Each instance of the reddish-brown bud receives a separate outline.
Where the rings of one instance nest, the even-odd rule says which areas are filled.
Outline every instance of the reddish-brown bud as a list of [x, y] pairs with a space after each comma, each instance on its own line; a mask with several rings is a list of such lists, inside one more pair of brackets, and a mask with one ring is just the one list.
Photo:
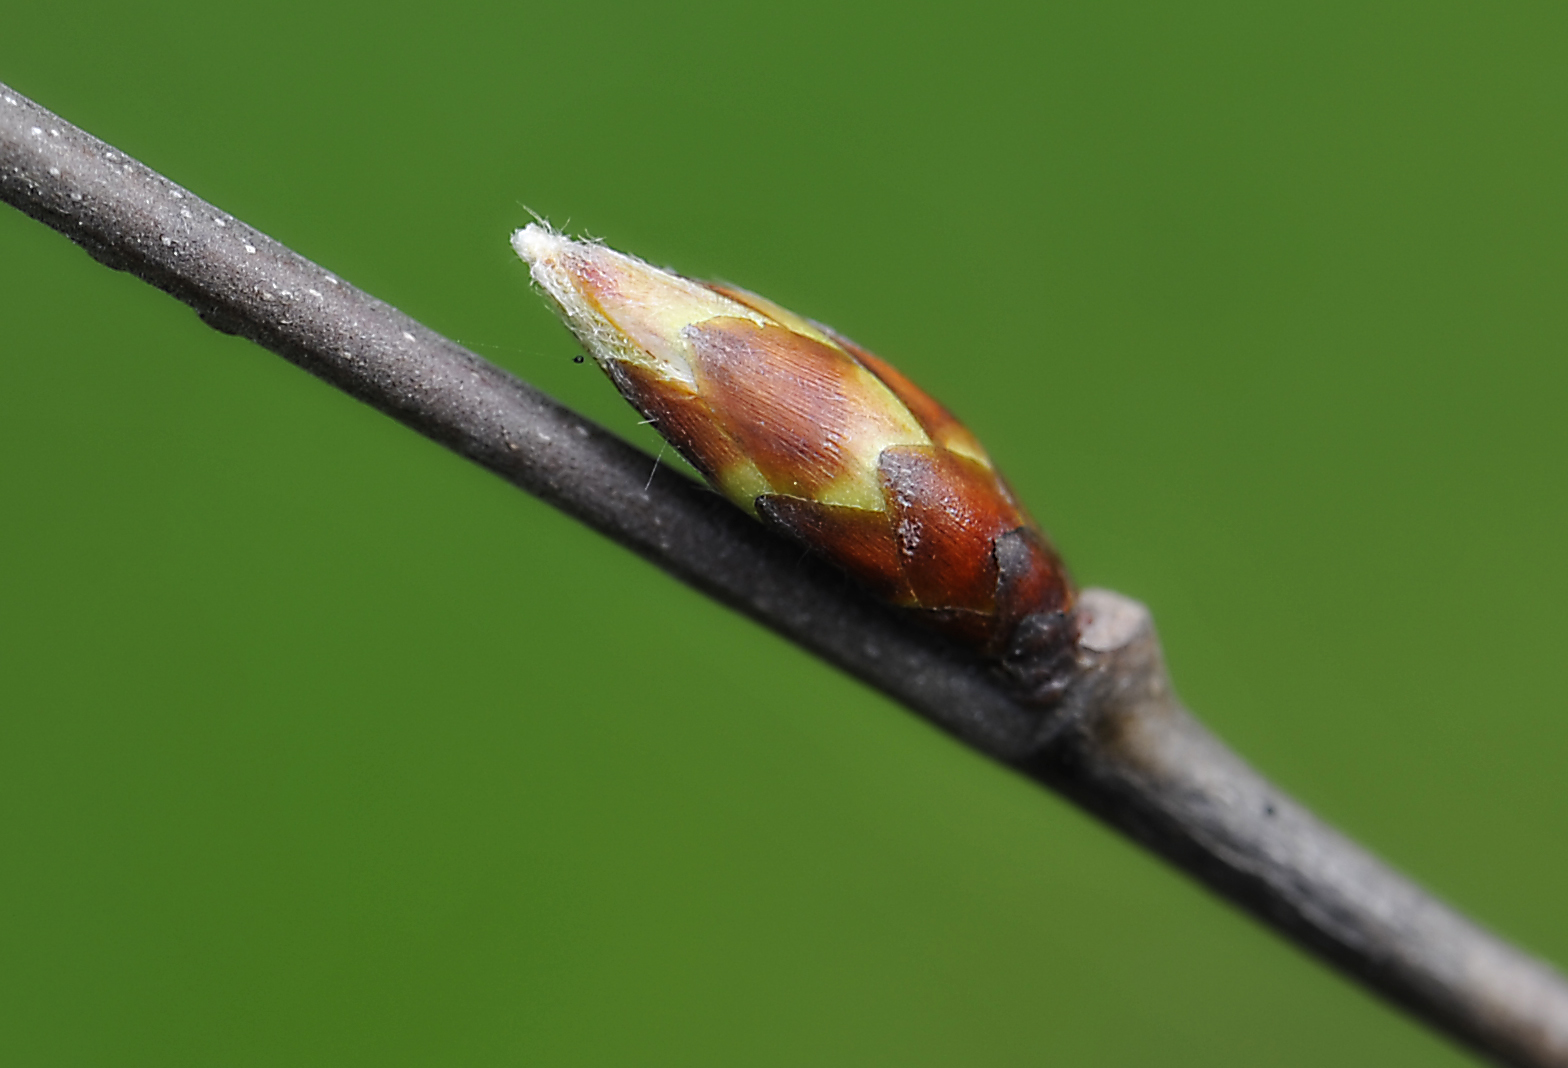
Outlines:
[[914, 613], [1008, 667], [1032, 699], [1046, 701], [1059, 693], [1072, 645], [1072, 588], [1060, 559], [1019, 504], [974, 436], [945, 409], [891, 366], [840, 335], [755, 295], [729, 286], [703, 284], [648, 265], [598, 244], [572, 241], [537, 223], [513, 234], [514, 247], [580, 340], [625, 396], [721, 494], [838, 565], [883, 599]]

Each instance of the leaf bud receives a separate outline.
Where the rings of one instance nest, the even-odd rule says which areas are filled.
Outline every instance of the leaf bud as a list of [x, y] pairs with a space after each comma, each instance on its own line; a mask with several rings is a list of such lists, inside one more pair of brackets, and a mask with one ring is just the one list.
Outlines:
[[1028, 699], [1047, 704], [1059, 694], [1073, 656], [1072, 585], [1057, 554], [1015, 498], [978, 441], [953, 415], [892, 366], [834, 331], [742, 289], [684, 278], [597, 243], [574, 241], [537, 222], [513, 234], [512, 245], [571, 330], [628, 401], [726, 498], [842, 568], [880, 598], [938, 627], [1006, 668]]

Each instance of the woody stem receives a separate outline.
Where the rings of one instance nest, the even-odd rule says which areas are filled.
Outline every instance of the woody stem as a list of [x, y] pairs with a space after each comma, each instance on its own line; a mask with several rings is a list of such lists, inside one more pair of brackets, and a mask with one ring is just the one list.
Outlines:
[[0, 85], [0, 198], [60, 231], [106, 265], [129, 272], [190, 305], [210, 326], [248, 338], [550, 503], [681, 579], [899, 701], [960, 740], [1069, 797], [1289, 937], [1447, 1034], [1506, 1064], [1568, 1068], [1568, 986], [1557, 973], [1478, 928], [1320, 822], [1245, 765], [1174, 701], [1146, 611], [1117, 595], [1088, 590], [1082, 597], [1084, 640], [1078, 671], [1062, 706], [1051, 716], [1015, 704], [989, 668], [891, 613], [703, 488], [665, 467], [648, 480], [650, 457], [529, 386]]

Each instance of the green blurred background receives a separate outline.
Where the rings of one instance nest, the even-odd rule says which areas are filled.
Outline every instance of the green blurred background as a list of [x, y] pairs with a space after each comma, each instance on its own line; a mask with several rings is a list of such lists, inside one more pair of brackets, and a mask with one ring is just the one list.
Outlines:
[[[842, 329], [900, 364], [971, 422], [1057, 539], [1083, 583], [1113, 586], [1153, 606], [1183, 696], [1243, 753], [1326, 816], [1524, 947], [1568, 962], [1568, 736], [1562, 689], [1568, 303], [1568, 10], [1560, 4], [1419, 3], [653, 6], [170, 3], [8, 9], [0, 42], [0, 79], [386, 300], [641, 442], [652, 440], [530, 290], [505, 238], [532, 210], [662, 264], [739, 282]], [[191, 312], [10, 209], [0, 209], [0, 521], [0, 1059], [15, 1065], [1440, 1065], [1469, 1060], [1069, 807], [513, 489], [246, 343], [206, 330]]]

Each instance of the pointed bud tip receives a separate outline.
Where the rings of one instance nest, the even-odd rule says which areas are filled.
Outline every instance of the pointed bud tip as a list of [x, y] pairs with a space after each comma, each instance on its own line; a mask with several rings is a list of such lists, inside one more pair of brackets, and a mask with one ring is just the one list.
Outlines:
[[531, 265], [554, 257], [564, 247], [572, 244], [571, 240], [556, 233], [548, 225], [535, 222], [515, 231], [511, 237], [511, 243], [517, 255], [523, 260]]

